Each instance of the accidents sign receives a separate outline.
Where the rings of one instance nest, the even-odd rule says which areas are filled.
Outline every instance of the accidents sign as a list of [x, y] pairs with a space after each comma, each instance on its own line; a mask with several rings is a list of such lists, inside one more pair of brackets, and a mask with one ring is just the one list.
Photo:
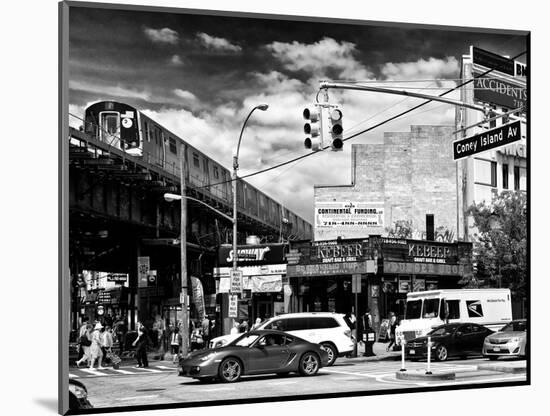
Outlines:
[[516, 121], [470, 137], [457, 141], [453, 142], [453, 152], [455, 161], [476, 154], [515, 142], [521, 139], [520, 121]]

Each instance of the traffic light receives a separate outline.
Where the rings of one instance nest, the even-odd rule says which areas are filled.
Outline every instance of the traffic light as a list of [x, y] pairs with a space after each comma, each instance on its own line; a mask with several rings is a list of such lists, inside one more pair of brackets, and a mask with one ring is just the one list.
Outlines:
[[343, 145], [343, 138], [342, 140], [343, 130], [342, 119], [343, 115], [341, 109], [335, 108], [330, 110], [329, 116], [330, 122], [331, 147], [333, 151], [342, 151]]
[[323, 147], [322, 140], [322, 134], [321, 119], [322, 115], [320, 107], [310, 106], [312, 107], [305, 108], [303, 112], [303, 119], [310, 121], [304, 125], [304, 133], [312, 137], [306, 137], [304, 143], [305, 149], [310, 149], [314, 151], [318, 151]]

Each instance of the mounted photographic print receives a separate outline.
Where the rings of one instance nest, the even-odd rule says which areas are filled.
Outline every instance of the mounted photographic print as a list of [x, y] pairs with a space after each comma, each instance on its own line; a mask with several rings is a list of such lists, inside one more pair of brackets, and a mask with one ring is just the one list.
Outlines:
[[60, 2], [60, 174], [61, 178], [60, 413], [77, 414], [344, 397], [530, 384], [529, 323], [529, 32], [336, 19], [77, 2]]

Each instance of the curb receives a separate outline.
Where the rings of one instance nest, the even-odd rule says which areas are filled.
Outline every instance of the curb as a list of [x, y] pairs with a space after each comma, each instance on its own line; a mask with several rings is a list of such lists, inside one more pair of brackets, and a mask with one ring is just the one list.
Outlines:
[[484, 370], [501, 372], [508, 373], [516, 374], [521, 373], [526, 373], [526, 366], [508, 366], [500, 364], [481, 364], [477, 366], [478, 371], [479, 370]]
[[456, 376], [454, 372], [434, 372], [431, 374], [427, 374], [421, 370], [414, 370], [410, 372], [408, 371], [396, 371], [396, 378], [400, 380], [455, 380], [455, 376]]
[[400, 360], [400, 355], [396, 355], [389, 354], [385, 355], [378, 355], [367, 357], [361, 356], [348, 358], [344, 357], [338, 358], [344, 362], [358, 362], [381, 361], [395, 361]]

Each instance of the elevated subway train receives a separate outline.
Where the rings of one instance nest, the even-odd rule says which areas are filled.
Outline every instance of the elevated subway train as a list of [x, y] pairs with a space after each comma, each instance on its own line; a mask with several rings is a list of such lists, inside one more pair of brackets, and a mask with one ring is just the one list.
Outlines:
[[[188, 173], [187, 182], [193, 185], [204, 188], [215, 197], [230, 205], [232, 204], [231, 172], [227, 169], [132, 106], [122, 103], [110, 101], [103, 101], [90, 105], [85, 111], [84, 129], [86, 133], [131, 155], [143, 158], [147, 162], [158, 166], [171, 173], [179, 176], [180, 156], [183, 152]], [[238, 180], [237, 185], [237, 203], [239, 211], [259, 219], [277, 229], [279, 229], [284, 221], [291, 225], [291, 234], [298, 239], [312, 239], [312, 226], [299, 216], [283, 207], [271, 198], [243, 180]]]

